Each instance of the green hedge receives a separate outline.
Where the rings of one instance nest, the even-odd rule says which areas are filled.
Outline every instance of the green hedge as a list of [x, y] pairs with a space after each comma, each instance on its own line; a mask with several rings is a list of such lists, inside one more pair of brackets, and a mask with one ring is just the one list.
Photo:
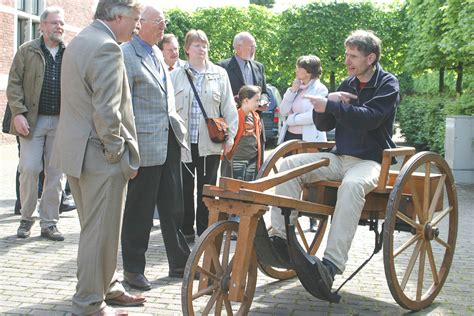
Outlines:
[[397, 119], [400, 125], [401, 132], [408, 143], [414, 146], [419, 150], [428, 150], [444, 154], [445, 128], [445, 117], [451, 115], [474, 115], [474, 93], [467, 93], [459, 97], [441, 96], [428, 94], [424, 95], [406, 96], [402, 99], [397, 115]]

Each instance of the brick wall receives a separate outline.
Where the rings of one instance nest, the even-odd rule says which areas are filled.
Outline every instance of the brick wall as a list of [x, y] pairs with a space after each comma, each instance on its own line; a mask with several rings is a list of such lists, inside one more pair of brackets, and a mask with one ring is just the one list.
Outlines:
[[[6, 12], [0, 12], [0, 102], [0, 121], [3, 120], [7, 100], [5, 91], [10, 67], [13, 59], [16, 44], [15, 31], [14, 29], [16, 16], [15, 13], [15, 0], [0, 0], [0, 5], [7, 9], [1, 10]], [[64, 38], [66, 43], [70, 41], [74, 37], [76, 33], [86, 26], [93, 20], [94, 0], [55, 0], [53, 1], [48, 1], [48, 6], [56, 5], [64, 8], [65, 12], [66, 31]], [[1, 133], [0, 140], [0, 144], [4, 143], [15, 142], [15, 138], [10, 135]]]

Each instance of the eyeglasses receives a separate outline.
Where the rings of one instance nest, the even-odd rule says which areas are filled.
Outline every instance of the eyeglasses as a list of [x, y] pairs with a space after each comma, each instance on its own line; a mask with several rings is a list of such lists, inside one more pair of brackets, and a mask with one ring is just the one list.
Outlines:
[[142, 21], [145, 22], [149, 22], [156, 25], [160, 27], [166, 27], [169, 22], [170, 21], [168, 21], [164, 19], [157, 21], [150, 20], [142, 18], [140, 19], [141, 23]]
[[62, 21], [56, 21], [52, 22], [48, 21], [44, 21], [44, 23], [50, 24], [56, 26], [64, 26], [65, 23]]

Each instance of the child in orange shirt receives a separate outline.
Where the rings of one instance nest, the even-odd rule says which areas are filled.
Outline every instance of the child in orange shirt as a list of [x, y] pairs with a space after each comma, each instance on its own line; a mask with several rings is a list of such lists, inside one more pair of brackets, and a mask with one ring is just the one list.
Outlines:
[[243, 85], [239, 91], [237, 98], [237, 104], [239, 120], [237, 133], [234, 141], [234, 145], [231, 151], [226, 156], [222, 155], [221, 176], [229, 177], [246, 181], [250, 181], [254, 180], [261, 166], [263, 157], [262, 152], [262, 127], [260, 117], [256, 111], [260, 104], [261, 91], [259, 87], [251, 85]]

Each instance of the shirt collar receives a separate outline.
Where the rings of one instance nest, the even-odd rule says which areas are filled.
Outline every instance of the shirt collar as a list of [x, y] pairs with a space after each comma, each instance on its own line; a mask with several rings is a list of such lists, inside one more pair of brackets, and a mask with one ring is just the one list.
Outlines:
[[[45, 52], [49, 51], [44, 41], [44, 37], [42, 35], [40, 38], [40, 45], [41, 49]], [[64, 43], [62, 41], [58, 43], [58, 52], [61, 52], [65, 47]]]
[[137, 35], [134, 35], [134, 36], [137, 40], [144, 48], [150, 55], [154, 56], [154, 54], [153, 47], [142, 39]]
[[236, 55], [235, 56], [235, 57], [238, 63], [241, 68], [245, 67], [245, 64], [250, 61], [246, 60], [245, 60]]
[[112, 30], [106, 23], [99, 19], [96, 20], [99, 21], [101, 23], [109, 30], [113, 37], [116, 42], [117, 40], [115, 33]]

